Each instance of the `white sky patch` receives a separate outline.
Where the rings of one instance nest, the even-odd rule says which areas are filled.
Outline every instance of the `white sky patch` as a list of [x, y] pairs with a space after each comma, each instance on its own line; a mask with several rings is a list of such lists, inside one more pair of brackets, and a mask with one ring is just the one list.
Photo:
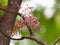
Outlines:
[[[37, 4], [32, 1], [26, 1], [28, 2], [23, 2], [21, 6], [21, 10], [20, 8], [19, 13], [25, 14], [26, 12], [27, 11], [27, 13], [29, 13], [30, 9], [28, 12], [27, 10], [24, 9], [27, 9], [27, 7], [33, 7], [33, 11], [34, 10], [36, 6], [35, 5]], [[26, 11], [22, 11], [24, 10], [25, 10]]]
[[38, 0], [33, 0], [34, 2], [44, 7], [53, 7], [54, 5], [54, 0], [40, 0], [36, 1]]
[[23, 45], [28, 45], [28, 40], [24, 39], [23, 41], [22, 39], [20, 44]]
[[[17, 39], [21, 38], [22, 35], [19, 34], [19, 32], [17, 32], [16, 35], [12, 36], [11, 37], [15, 39]], [[17, 42], [15, 40], [11, 40], [10, 43], [10, 45], [16, 45], [13, 43]]]
[[44, 12], [46, 18], [49, 19], [52, 17], [55, 11], [53, 8], [46, 8]]
[[22, 35], [21, 34], [20, 35], [18, 31], [14, 36], [11, 36], [11, 37], [16, 39], [21, 38]]
[[28, 6], [33, 6], [34, 8], [38, 5], [40, 5], [44, 7], [49, 7], [49, 8], [54, 6], [55, 2], [55, 0], [32, 0], [24, 2], [23, 2], [21, 6], [25, 8], [27, 3], [28, 4], [30, 5]]
[[14, 40], [11, 40], [10, 43], [10, 45], [14, 45]]

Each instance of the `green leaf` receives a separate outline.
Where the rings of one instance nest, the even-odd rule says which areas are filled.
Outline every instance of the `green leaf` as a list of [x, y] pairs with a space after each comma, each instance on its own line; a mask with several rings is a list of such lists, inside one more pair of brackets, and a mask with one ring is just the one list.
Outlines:
[[28, 30], [26, 26], [20, 31], [23, 37], [24, 36], [29, 36], [30, 35]]
[[8, 3], [8, 0], [0, 0], [0, 5], [4, 7], [6, 7]]
[[19, 42], [15, 42], [15, 45], [20, 45], [20, 43]]
[[[0, 0], [0, 6], [1, 6], [5, 8], [7, 6], [8, 2], [8, 0]], [[5, 12], [1, 10], [0, 11], [0, 15], [2, 15], [3, 16]]]

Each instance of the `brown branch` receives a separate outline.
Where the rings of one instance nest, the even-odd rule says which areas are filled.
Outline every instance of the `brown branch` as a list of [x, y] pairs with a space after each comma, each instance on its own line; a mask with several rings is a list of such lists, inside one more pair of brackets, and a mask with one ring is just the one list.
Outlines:
[[27, 27], [30, 33], [30, 36], [34, 36], [34, 32], [33, 32], [28, 24], [26, 24]]
[[26, 37], [22, 37], [18, 39], [12, 38], [6, 34], [2, 31], [0, 30], [1, 33], [6, 37], [13, 40], [18, 40], [29, 39], [34, 41], [38, 43], [39, 44], [44, 45], [48, 45], [46, 43], [38, 39], [37, 40], [34, 36]]
[[18, 40], [29, 39], [34, 41], [38, 43], [39, 44], [44, 45], [48, 45], [46, 43], [42, 41], [35, 38], [36, 37], [30, 36], [32, 37], [23, 37], [19, 39], [15, 39], [11, 38], [14, 40]]
[[59, 37], [54, 41], [53, 45], [57, 45], [56, 44], [60, 39], [60, 37]]
[[[0, 10], [2, 10], [8, 13], [11, 13], [17, 15], [21, 16], [23, 20], [25, 20], [23, 19], [25, 18], [20, 15], [23, 15], [17, 12], [13, 12], [6, 9], [0, 6]], [[30, 33], [30, 36], [34, 36], [33, 32], [29, 26], [28, 24], [26, 25]]]

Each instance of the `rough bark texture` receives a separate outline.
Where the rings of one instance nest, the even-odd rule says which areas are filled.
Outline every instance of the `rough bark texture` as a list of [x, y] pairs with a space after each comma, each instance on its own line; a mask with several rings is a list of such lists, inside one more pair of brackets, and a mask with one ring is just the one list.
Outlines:
[[[1, 30], [8, 35], [11, 33], [11, 29], [13, 26], [17, 15], [5, 12], [4, 20], [0, 23], [0, 30]], [[10, 11], [14, 11], [18, 12], [19, 8], [20, 3], [21, 5], [22, 0], [8, 0], [8, 5], [7, 9]], [[10, 39], [6, 37], [0, 32], [0, 45], [9, 45], [10, 41]], [[13, 4], [13, 2], [14, 2], [14, 3]], [[8, 33], [8, 31], [9, 31], [9, 32]]]

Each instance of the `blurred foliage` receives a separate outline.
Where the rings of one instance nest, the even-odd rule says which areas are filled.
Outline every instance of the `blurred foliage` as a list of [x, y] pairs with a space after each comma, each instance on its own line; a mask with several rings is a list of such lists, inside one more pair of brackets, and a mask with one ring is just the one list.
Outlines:
[[26, 26], [20, 31], [23, 37], [24, 36], [29, 36], [30, 35], [28, 30]]
[[[37, 17], [40, 22], [42, 26], [45, 26], [43, 27], [41, 28], [43, 28], [42, 32], [44, 30], [44, 34], [43, 32], [42, 34], [40, 30], [40, 34], [41, 33], [39, 36], [41, 35], [43, 38], [42, 40], [46, 41], [48, 44], [49, 45], [51, 45], [54, 41], [56, 38], [60, 36], [60, 7], [59, 6], [60, 2], [58, 1], [55, 3], [58, 5], [55, 5], [55, 9], [56, 9], [55, 13], [53, 17], [49, 19], [46, 19], [45, 15], [44, 17], [44, 9], [43, 8], [40, 10], [36, 10], [34, 11], [34, 15]], [[43, 29], [45, 28], [45, 30]], [[59, 3], [58, 4], [58, 2], [59, 2]], [[39, 19], [39, 17], [40, 17], [40, 18]], [[40, 37], [40, 39], [41, 39], [41, 38]]]
[[[8, 0], [0, 0], [0, 6], [4, 7], [5, 8], [7, 6]], [[4, 15], [4, 11], [0, 10], [0, 15], [4, 16], [2, 15]]]
[[7, 5], [8, 0], [0, 0], [0, 5], [4, 7], [8, 6]]
[[18, 41], [14, 43], [16, 44], [14, 45], [20, 45]]

